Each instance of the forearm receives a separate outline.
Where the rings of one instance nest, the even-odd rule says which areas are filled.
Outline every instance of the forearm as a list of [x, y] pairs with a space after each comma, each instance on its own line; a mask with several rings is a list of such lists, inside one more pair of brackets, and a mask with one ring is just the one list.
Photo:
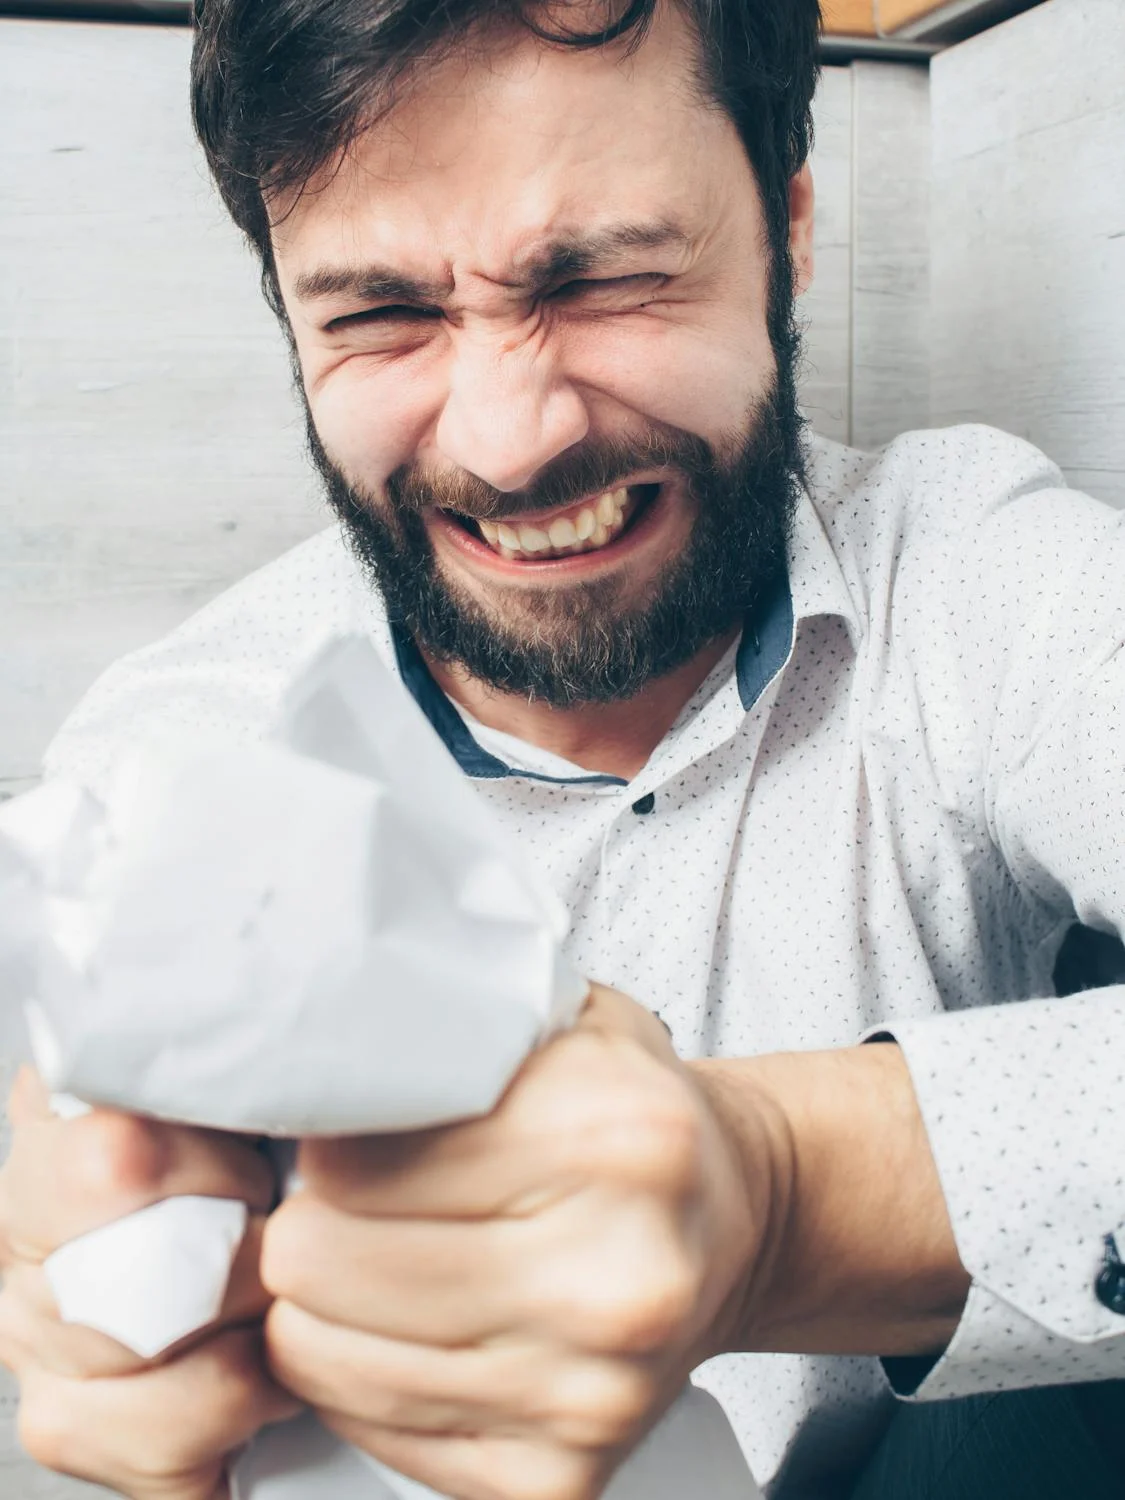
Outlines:
[[970, 1280], [960, 1261], [939, 1180], [906, 1065], [896, 1045], [873, 1045], [836, 1051], [699, 1062], [691, 1067], [742, 1157], [747, 1173], [760, 1173], [762, 1121], [767, 1118], [773, 1165], [766, 1252], [747, 1272], [739, 1304], [722, 1335], [723, 1349], [886, 1354], [934, 1353], [944, 1347], [957, 1325]]

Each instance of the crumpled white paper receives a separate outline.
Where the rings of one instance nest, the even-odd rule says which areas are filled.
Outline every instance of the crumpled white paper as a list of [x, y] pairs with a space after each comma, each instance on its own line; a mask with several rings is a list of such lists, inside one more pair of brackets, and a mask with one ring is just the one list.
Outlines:
[[[262, 744], [231, 743], [218, 737], [148, 743], [127, 760], [104, 807], [79, 788], [54, 782], [0, 809], [0, 998], [23, 1002], [37, 1067], [55, 1094], [188, 1123], [290, 1139], [423, 1128], [488, 1112], [531, 1050], [578, 1015], [587, 988], [562, 957], [567, 915], [526, 869], [414, 704], [365, 640], [352, 636], [327, 643], [296, 676], [273, 734]], [[215, 1317], [246, 1222], [245, 1207], [214, 1199], [176, 1198], [64, 1246], [49, 1259], [48, 1274], [63, 1317], [101, 1328], [150, 1357]], [[262, 1433], [235, 1468], [234, 1500], [419, 1500], [432, 1492], [385, 1469], [305, 1418]], [[756, 1493], [726, 1419], [711, 1398], [691, 1388], [612, 1484], [612, 1500], [745, 1500]]]
[[8, 838], [6, 871], [26, 939], [21, 956], [9, 945], [8, 970], [33, 960], [31, 1023], [38, 1061], [51, 1088], [86, 1100], [192, 1123], [284, 1137], [413, 1129], [488, 1111], [531, 1048], [576, 1014], [586, 988], [560, 957], [567, 918], [551, 894], [538, 887], [418, 710], [365, 641], [350, 637], [324, 648], [295, 682], [275, 735], [267, 743], [181, 742], [147, 745], [124, 763], [105, 809], [76, 788], [53, 782], [0, 810], [0, 839]]
[[149, 1359], [216, 1319], [221, 1309], [233, 1258], [245, 1234], [249, 1214], [246, 1205], [237, 1201], [185, 1195], [158, 1203], [68, 1242], [47, 1258], [44, 1268], [62, 1320], [97, 1329]]

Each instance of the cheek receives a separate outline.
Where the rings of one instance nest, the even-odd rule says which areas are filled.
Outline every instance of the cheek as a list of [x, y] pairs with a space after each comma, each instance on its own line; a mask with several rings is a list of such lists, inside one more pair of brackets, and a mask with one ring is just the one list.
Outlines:
[[427, 421], [428, 394], [418, 380], [400, 367], [354, 357], [320, 380], [307, 398], [319, 439], [334, 462], [350, 480], [370, 491], [379, 491], [394, 469], [411, 461], [416, 455], [419, 440]]
[[709, 328], [678, 322], [669, 317], [652, 316], [609, 330], [595, 330], [574, 342], [572, 370], [589, 389], [644, 418], [671, 425], [712, 441], [744, 426], [749, 409], [769, 389], [775, 370], [775, 359], [764, 326], [760, 330], [750, 321]]

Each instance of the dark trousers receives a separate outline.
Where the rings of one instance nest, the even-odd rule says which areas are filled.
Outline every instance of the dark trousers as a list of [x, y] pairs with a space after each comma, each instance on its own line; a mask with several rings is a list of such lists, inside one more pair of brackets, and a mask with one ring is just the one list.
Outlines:
[[1085, 1386], [1048, 1388], [899, 1407], [881, 1442], [851, 1493], [851, 1500], [1125, 1500], [1125, 1380]]

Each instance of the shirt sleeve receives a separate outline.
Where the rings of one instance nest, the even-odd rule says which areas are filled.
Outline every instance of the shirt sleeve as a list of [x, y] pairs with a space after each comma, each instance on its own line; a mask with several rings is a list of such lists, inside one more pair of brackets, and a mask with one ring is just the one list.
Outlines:
[[931, 1143], [962, 1262], [974, 1280], [952, 1343], [927, 1373], [888, 1361], [888, 1372], [899, 1395], [938, 1399], [1027, 1386], [1125, 1378], [1125, 1318], [1103, 1306], [1094, 1292], [1108, 1232], [1125, 1248], [1125, 986], [1060, 1000], [1033, 1001], [905, 1022], [890, 1031], [904, 1052]]
[[[882, 1029], [900, 1044], [911, 1073], [971, 1290], [956, 1336], [911, 1393], [924, 1400], [1045, 1384], [1125, 1378], [1125, 1317], [1101, 1303], [1095, 1289], [1110, 1234], [1125, 1257], [1125, 986], [1110, 986], [1066, 998], [1040, 998], [910, 1020]], [[1074, 919], [1106, 933], [1125, 934], [1125, 515], [1057, 487], [1011, 497], [960, 536], [944, 577], [948, 676], [980, 776], [980, 815], [1011, 876], [1015, 901], [1061, 933]]]

